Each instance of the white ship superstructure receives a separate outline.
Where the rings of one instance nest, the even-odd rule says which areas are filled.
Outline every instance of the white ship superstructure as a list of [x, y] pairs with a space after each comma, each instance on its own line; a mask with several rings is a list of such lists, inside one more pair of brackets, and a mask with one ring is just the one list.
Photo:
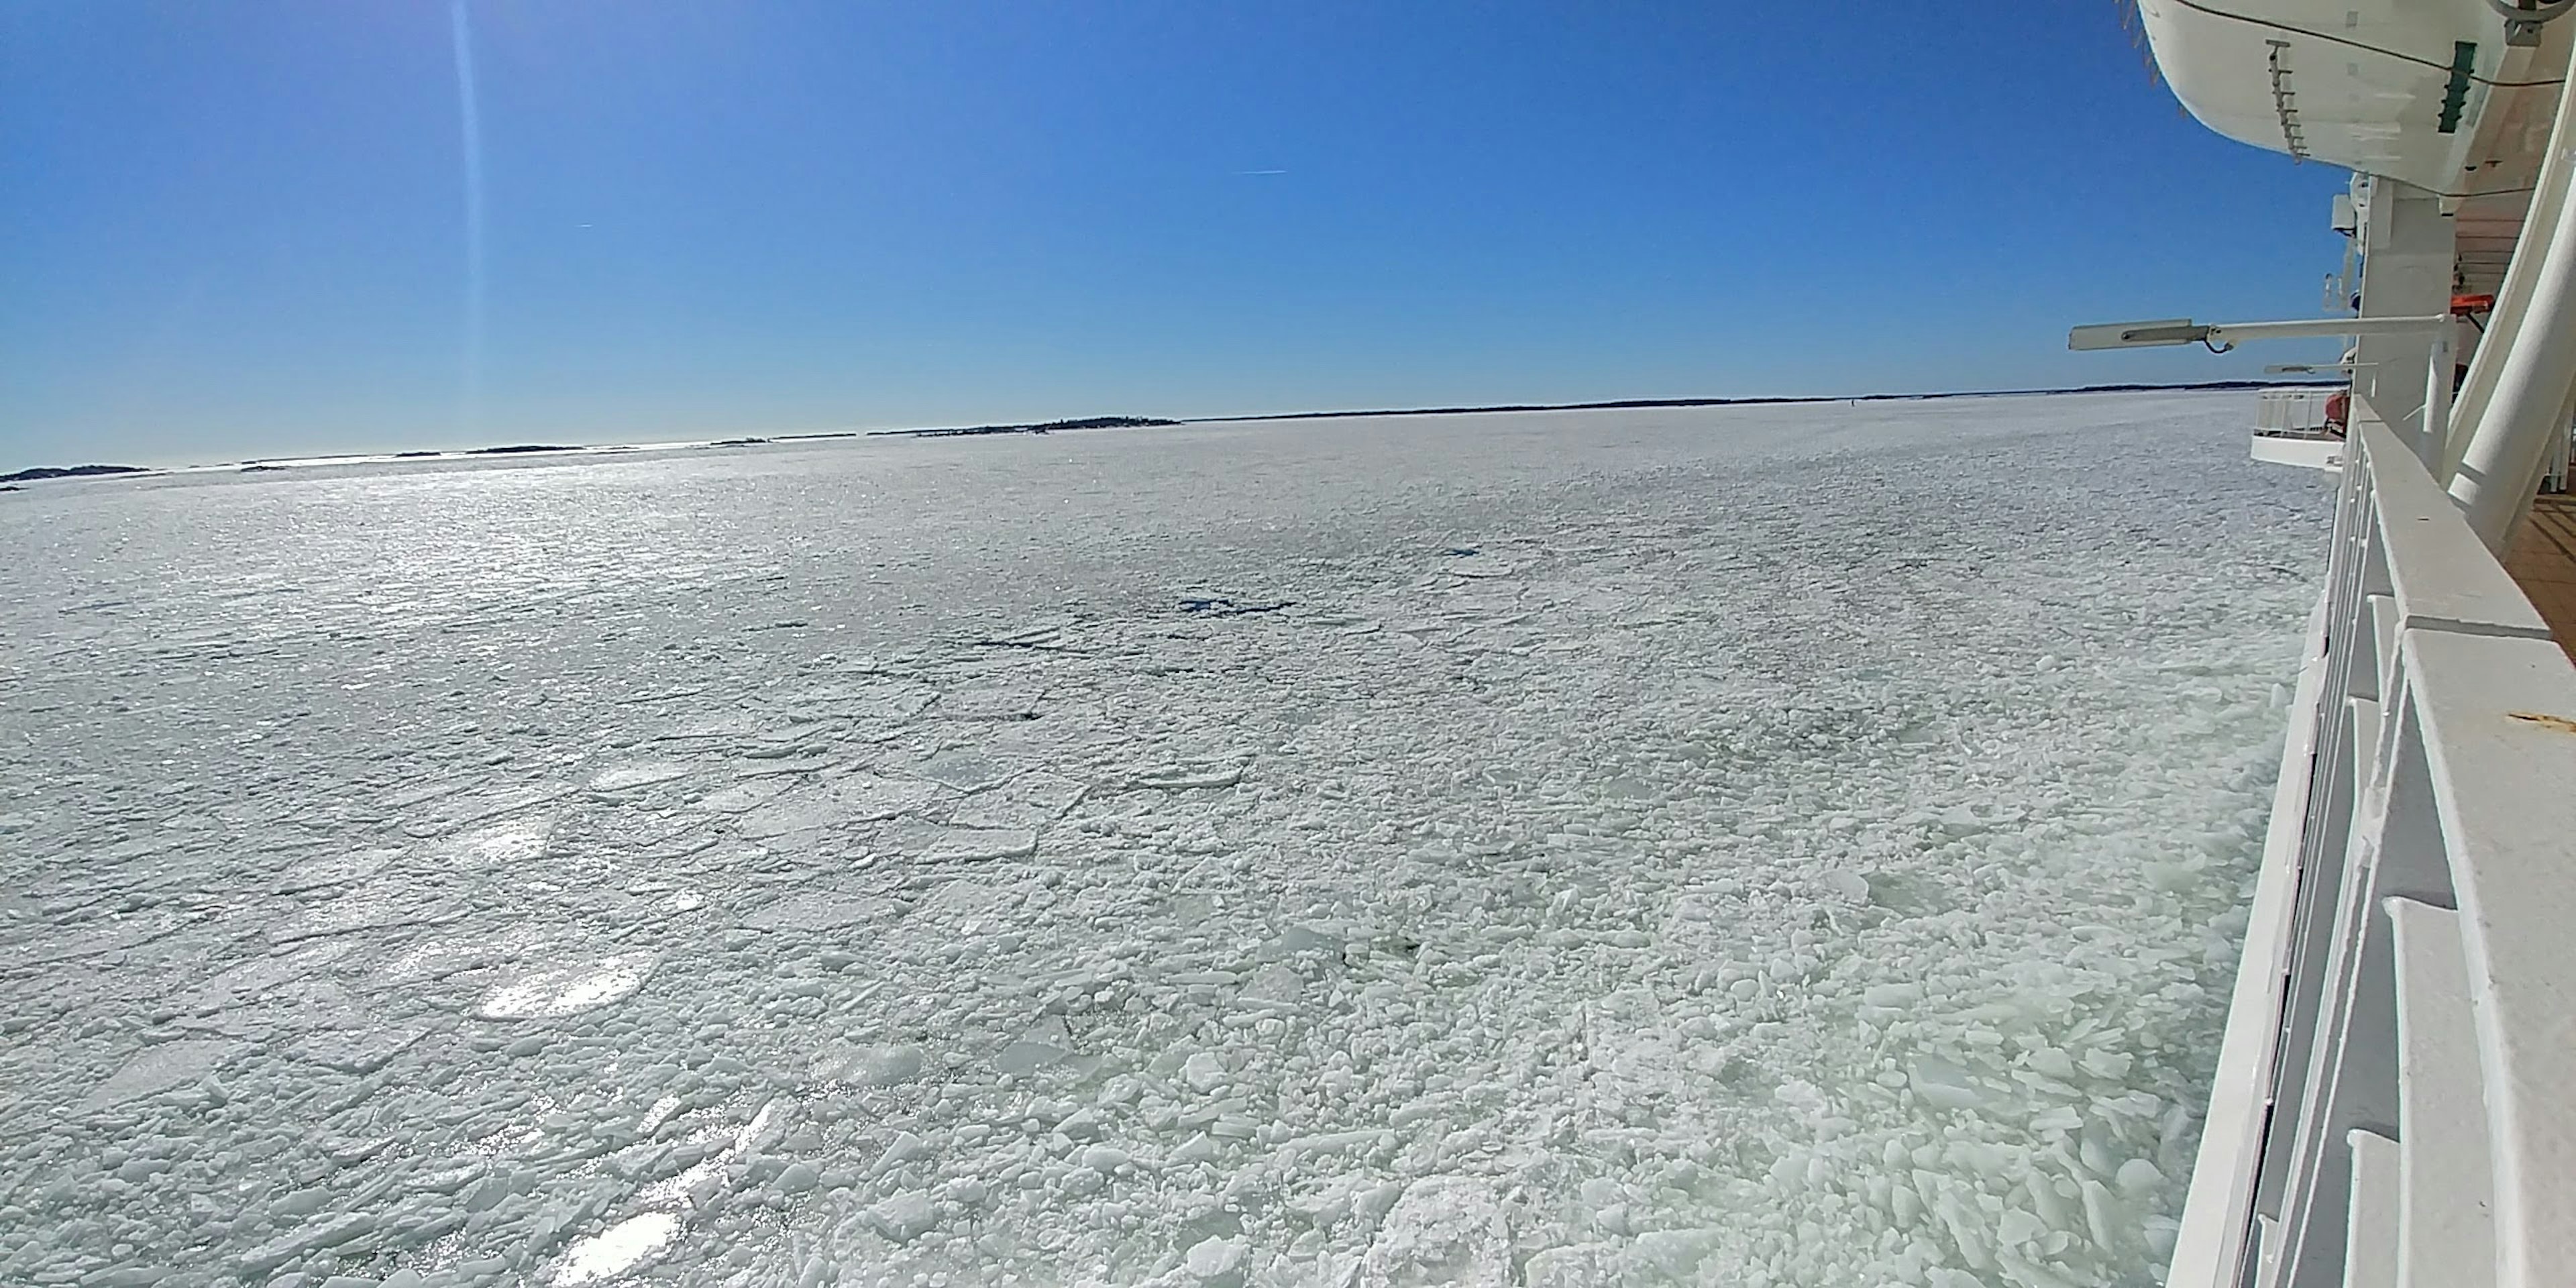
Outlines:
[[2178, 320], [2078, 328], [2075, 347], [2234, 342], [2279, 336], [2348, 335], [2349, 397], [2331, 410], [2304, 394], [2267, 396], [2254, 441], [2256, 458], [2341, 470], [2328, 583], [2312, 620], [2265, 854], [2202, 1141], [2168, 1285], [2568, 1285], [2576, 1275], [2576, 973], [2576, 665], [2575, 524], [2562, 496], [2576, 396], [2576, 104], [2570, 101], [2571, 0], [2138, 0], [2138, 14], [2164, 78], [2195, 117], [2232, 138], [2356, 172], [2333, 214], [2353, 252], [2328, 288], [2339, 317], [2233, 325]]

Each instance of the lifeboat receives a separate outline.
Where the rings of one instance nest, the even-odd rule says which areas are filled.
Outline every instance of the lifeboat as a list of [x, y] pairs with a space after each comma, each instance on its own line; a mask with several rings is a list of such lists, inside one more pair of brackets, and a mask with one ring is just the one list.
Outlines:
[[2527, 188], [2551, 124], [2558, 76], [2540, 44], [2564, 39], [2558, 22], [2516, 27], [2488, 0], [2137, 0], [2137, 14], [2166, 81], [2186, 109], [2211, 129], [2247, 144], [2398, 180], [2453, 199]]

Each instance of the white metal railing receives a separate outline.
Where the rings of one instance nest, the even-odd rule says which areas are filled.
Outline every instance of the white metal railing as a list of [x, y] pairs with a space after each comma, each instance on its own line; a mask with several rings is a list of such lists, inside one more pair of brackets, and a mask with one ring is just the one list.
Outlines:
[[2217, 1078], [2166, 1288], [2483, 1285], [2530, 1288], [2576, 1282], [2576, 780], [2576, 672], [2544, 623], [2415, 456], [2384, 426], [2362, 424], [2344, 472], [2326, 590], [2314, 620]]
[[2332, 391], [2321, 389], [2274, 389], [2261, 391], [2258, 397], [2255, 431], [2260, 434], [2311, 434], [2323, 432], [2327, 424], [2327, 403]]

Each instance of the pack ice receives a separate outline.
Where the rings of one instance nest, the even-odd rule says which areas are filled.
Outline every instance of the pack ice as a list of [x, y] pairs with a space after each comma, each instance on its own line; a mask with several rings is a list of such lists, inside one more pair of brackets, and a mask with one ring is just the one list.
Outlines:
[[511, 1284], [875, 1285], [2142, 1285], [2156, 1282], [2197, 1131], [2323, 514], [2314, 480], [2243, 463], [2240, 396], [2159, 395], [1329, 421], [176, 476], [28, 490], [0, 516], [0, 1283], [432, 1288]]

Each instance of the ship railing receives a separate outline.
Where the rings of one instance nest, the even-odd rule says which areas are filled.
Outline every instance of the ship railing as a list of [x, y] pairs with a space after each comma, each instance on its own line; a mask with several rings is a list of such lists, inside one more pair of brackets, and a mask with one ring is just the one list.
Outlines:
[[2332, 391], [2321, 389], [2272, 389], [2260, 391], [2257, 402], [2255, 432], [2264, 435], [2314, 436], [2326, 432], [2328, 401]]
[[2568, 1285], [2576, 1274], [2576, 671], [2530, 604], [2417, 458], [2384, 426], [2355, 428], [2355, 466], [2344, 469], [2326, 591], [2314, 617], [2226, 1035], [2166, 1288], [2277, 1288], [2284, 1285]]

